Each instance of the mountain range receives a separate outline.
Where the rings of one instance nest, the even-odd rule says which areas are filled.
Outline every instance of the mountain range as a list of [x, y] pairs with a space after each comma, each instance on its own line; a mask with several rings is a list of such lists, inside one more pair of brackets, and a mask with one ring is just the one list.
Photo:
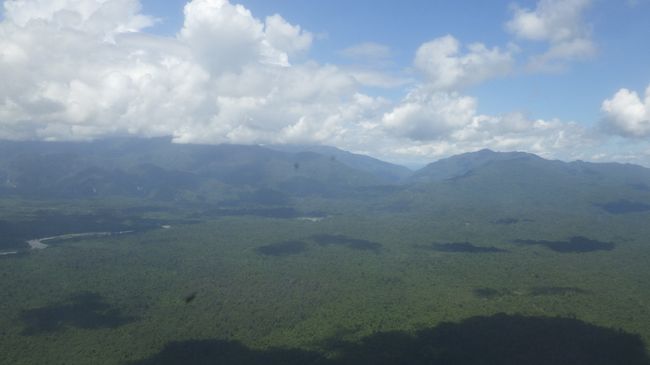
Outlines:
[[614, 211], [645, 211], [650, 201], [650, 169], [635, 165], [614, 163], [565, 162], [544, 159], [533, 154], [518, 152], [496, 152], [486, 149], [454, 156], [434, 162], [416, 171], [370, 157], [326, 146], [274, 145], [267, 146], [174, 144], [167, 138], [139, 139], [103, 139], [95, 142], [28, 142], [0, 141], [0, 196], [33, 199], [76, 199], [122, 197], [151, 200], [226, 203], [235, 201], [266, 205], [284, 205], [290, 197], [355, 197], [371, 195], [400, 201], [403, 206], [422, 204], [433, 199], [440, 203], [446, 197], [455, 201], [491, 201], [495, 204], [505, 201], [523, 201], [541, 205], [549, 201], [569, 201], [578, 198]]

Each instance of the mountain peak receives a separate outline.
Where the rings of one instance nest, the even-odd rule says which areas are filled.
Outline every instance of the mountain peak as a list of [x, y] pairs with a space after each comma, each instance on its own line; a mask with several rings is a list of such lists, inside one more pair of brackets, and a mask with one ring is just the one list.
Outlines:
[[[472, 153], [478, 154], [493, 154], [498, 153], [488, 148], [484, 148], [482, 149], [474, 152]], [[471, 153], [473, 152], [469, 152]]]
[[526, 160], [543, 160], [542, 158], [534, 154], [516, 151], [512, 152], [499, 152], [485, 148], [477, 151], [464, 153], [439, 160], [430, 164], [418, 171], [413, 176], [414, 180], [438, 181], [450, 179], [465, 175], [477, 169], [497, 161]]
[[[447, 159], [474, 157], [490, 158], [491, 159], [505, 160], [528, 157], [529, 158], [542, 158], [537, 155], [530, 153], [518, 151], [510, 151], [506, 152], [496, 151], [486, 148], [472, 152], [469, 152], [452, 156]], [[445, 160], [443, 159], [438, 161]]]
[[368, 156], [350, 152], [332, 146], [318, 145], [270, 145], [266, 147], [275, 150], [294, 153], [299, 152], [311, 152], [330, 157], [331, 159], [336, 160], [354, 169], [367, 172], [389, 183], [394, 183], [402, 181], [412, 174], [411, 170], [403, 166], [397, 165]]

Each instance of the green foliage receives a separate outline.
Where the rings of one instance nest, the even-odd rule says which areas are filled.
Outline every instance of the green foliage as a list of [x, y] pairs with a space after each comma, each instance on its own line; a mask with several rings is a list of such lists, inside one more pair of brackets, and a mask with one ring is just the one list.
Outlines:
[[[129, 235], [87, 238], [53, 243], [49, 248], [14, 258], [2, 257], [0, 289], [5, 299], [0, 314], [0, 327], [3, 333], [0, 349], [9, 363], [93, 363], [120, 364], [152, 357], [172, 341], [213, 340], [236, 341], [254, 350], [278, 347], [315, 351], [328, 358], [337, 355], [325, 345], [333, 340], [355, 342], [376, 333], [390, 331], [412, 331], [479, 315], [487, 316], [501, 312], [534, 316], [558, 316], [576, 318], [595, 325], [641, 334], [647, 344], [650, 339], [650, 314], [644, 304], [650, 302], [650, 292], [645, 284], [650, 273], [646, 264], [650, 254], [645, 238], [650, 235], [650, 228], [627, 219], [613, 219], [596, 228], [590, 218], [564, 214], [543, 217], [530, 212], [533, 221], [506, 225], [493, 224], [495, 216], [474, 214], [459, 222], [463, 208], [438, 215], [352, 213], [330, 216], [320, 221], [247, 217], [223, 217], [197, 224], [179, 224]], [[617, 243], [615, 250], [580, 253], [561, 253], [536, 245], [523, 245], [513, 242], [521, 238], [567, 239], [575, 234]], [[418, 246], [441, 242], [466, 242], [476, 247], [496, 247], [509, 252], [484, 253], [427, 251]], [[301, 249], [284, 255], [264, 254], [264, 247], [295, 241]], [[354, 249], [357, 242], [380, 243], [381, 250]], [[93, 299], [87, 307], [75, 300], [80, 293], [91, 293]], [[146, 213], [155, 215], [182, 218], [180, 211]], [[59, 209], [72, 212], [85, 209], [79, 206]], [[480, 288], [493, 288], [495, 292], [476, 292]], [[56, 331], [33, 331], [50, 326]], [[79, 312], [79, 319], [70, 310]]]
[[[298, 153], [240, 146], [176, 146], [156, 139], [144, 147], [128, 141], [104, 142], [91, 148], [84, 144], [48, 146], [37, 144], [0, 145], [0, 168], [6, 181], [27, 183], [26, 195], [16, 194], [5, 184], [0, 207], [0, 250], [18, 250], [21, 254], [0, 256], [0, 352], [4, 362], [12, 364], [99, 364], [156, 363], [188, 350], [219, 356], [230, 350], [225, 363], [295, 363], [299, 361], [329, 364], [376, 363], [405, 356], [443, 360], [446, 352], [451, 363], [478, 363], [476, 358], [455, 359], [462, 354], [445, 338], [478, 343], [513, 328], [513, 341], [519, 338], [561, 346], [552, 339], [563, 337], [580, 362], [617, 353], [599, 343], [618, 343], [634, 363], [645, 364], [642, 347], [650, 343], [650, 271], [649, 214], [643, 207], [650, 202], [648, 170], [632, 166], [557, 162], [519, 154], [504, 155], [482, 152], [457, 166], [447, 167], [445, 178], [424, 174], [404, 185], [385, 185], [372, 174], [317, 153]], [[88, 180], [105, 187], [106, 195], [65, 199], [65, 194], [35, 198], [30, 189], [84, 186]], [[28, 250], [24, 240], [54, 235], [133, 230], [121, 235], [63, 236], [42, 250]], [[510, 353], [505, 342], [496, 342], [489, 359], [494, 363]], [[125, 193], [133, 180], [153, 187], [142, 195]], [[536, 326], [556, 335], [540, 338], [528, 329]], [[100, 170], [86, 170], [102, 161]]]

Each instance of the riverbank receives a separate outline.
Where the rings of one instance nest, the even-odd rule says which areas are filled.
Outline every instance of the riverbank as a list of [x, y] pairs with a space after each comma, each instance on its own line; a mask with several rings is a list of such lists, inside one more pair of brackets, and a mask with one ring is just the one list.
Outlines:
[[78, 238], [95, 237], [99, 237], [116, 235], [120, 235], [129, 233], [133, 233], [135, 231], [121, 231], [119, 232], [95, 232], [81, 233], [67, 234], [61, 235], [42, 238], [38, 239], [28, 240], [27, 242], [31, 250], [40, 250], [49, 247], [49, 245], [44, 243], [44, 241], [59, 240], [65, 240]]

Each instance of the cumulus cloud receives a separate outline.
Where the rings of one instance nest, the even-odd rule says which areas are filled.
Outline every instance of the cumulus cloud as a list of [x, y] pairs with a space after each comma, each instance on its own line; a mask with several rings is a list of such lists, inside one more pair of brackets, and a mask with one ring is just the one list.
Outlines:
[[[222, 0], [192, 0], [184, 9], [184, 24], [175, 37], [164, 37], [148, 34], [143, 30], [157, 20], [141, 13], [138, 0], [7, 0], [3, 3], [5, 15], [0, 27], [0, 139], [86, 140], [114, 135], [170, 136], [178, 143], [321, 143], [403, 162], [420, 162], [486, 147], [505, 150], [521, 149], [553, 157], [569, 156], [592, 141], [582, 126], [557, 120], [534, 120], [519, 114], [495, 116], [478, 113], [478, 99], [460, 93], [461, 88], [510, 72], [512, 52], [475, 44], [464, 47], [451, 35], [423, 44], [416, 53], [414, 63], [424, 77], [419, 82], [393, 76], [371, 67], [352, 69], [305, 60], [313, 41], [312, 33], [275, 15], [259, 20], [245, 7]], [[364, 86], [397, 87], [411, 82], [412, 90], [399, 101], [364, 94]], [[357, 55], [383, 57], [386, 53], [383, 47], [366, 46], [355, 50]]]
[[637, 92], [626, 89], [621, 89], [609, 99], [603, 101], [601, 109], [604, 114], [605, 127], [609, 130], [620, 135], [630, 137], [646, 137], [650, 136], [650, 85], [645, 92], [645, 97], [643, 101]]
[[[365, 95], [358, 90], [363, 85], [386, 86], [403, 82], [377, 72], [352, 71], [313, 62], [291, 63], [291, 57], [309, 50], [313, 36], [299, 26], [290, 24], [279, 15], [270, 16], [263, 21], [254, 17], [247, 8], [222, 0], [194, 0], [186, 5], [184, 25], [176, 37], [156, 37], [133, 29], [123, 32], [123, 25], [133, 23], [130, 19], [150, 19], [139, 13], [138, 1], [112, 0], [69, 1], [45, 3], [24, 1], [5, 2], [6, 19], [0, 25], [0, 78], [5, 86], [0, 89], [0, 138], [19, 139], [84, 140], [114, 135], [171, 136], [179, 143], [318, 143], [351, 146], [363, 138], [369, 120], [381, 114], [389, 102], [382, 98]], [[75, 21], [64, 27], [57, 17], [62, 12]], [[121, 7], [125, 11], [99, 14], [105, 7]], [[96, 32], [98, 21], [106, 32]]]
[[285, 142], [321, 142], [330, 141], [345, 129], [347, 124], [358, 118], [346, 118], [348, 111], [357, 107], [359, 95], [356, 91], [355, 80], [334, 66], [321, 66], [317, 64], [309, 63], [287, 69], [248, 67], [239, 75], [223, 75], [215, 80], [214, 88], [215, 96], [214, 103], [218, 111], [207, 120], [190, 123], [188, 127], [175, 133], [178, 142], [201, 142], [210, 143], [227, 141], [240, 143]]
[[477, 83], [493, 77], [507, 74], [511, 70], [513, 63], [513, 58], [511, 53], [507, 51], [502, 51], [498, 48], [487, 48], [484, 44], [478, 43], [470, 44], [467, 48], [467, 52], [462, 55], [460, 42], [450, 34], [423, 44], [417, 50], [414, 63], [416, 68], [425, 74], [428, 79], [430, 87], [442, 90], [453, 90]]
[[[173, 40], [158, 40], [132, 33], [116, 35], [113, 41], [104, 40], [105, 34], [60, 27], [56, 22], [39, 18], [22, 26], [11, 21], [0, 23], [0, 47], [4, 50], [0, 59], [0, 76], [4, 86], [0, 90], [0, 115], [2, 123], [0, 137], [16, 139], [85, 139], [114, 134], [131, 134], [154, 135], [169, 133], [174, 118], [180, 123], [200, 109], [205, 97], [201, 92], [209, 79], [209, 75], [188, 58], [187, 49]], [[124, 18], [116, 15], [113, 19], [102, 17], [102, 23], [119, 27]]]
[[180, 40], [189, 45], [203, 65], [214, 74], [222, 72], [238, 72], [244, 66], [250, 63], [263, 63], [282, 66], [289, 66], [289, 56], [309, 48], [313, 38], [311, 33], [303, 31], [300, 27], [291, 25], [278, 15], [269, 16], [264, 23], [254, 17], [249, 10], [240, 5], [234, 5], [226, 0], [196, 0], [188, 3], [184, 8], [185, 22], [179, 34]]
[[405, 140], [400, 144], [396, 144], [390, 152], [393, 160], [405, 163], [423, 163], [461, 153], [475, 151], [485, 148], [489, 148], [498, 151], [524, 151], [534, 153], [546, 158], [570, 160], [580, 159], [587, 160], [599, 160], [601, 151], [597, 148], [598, 139], [593, 136], [583, 127], [577, 123], [569, 123], [558, 120], [531, 120], [526, 118], [521, 120], [521, 126], [527, 129], [524, 131], [510, 130], [504, 133], [498, 133], [513, 115], [502, 116], [478, 116], [474, 118], [473, 122], [457, 130], [448, 137], [443, 139], [415, 141]]
[[35, 0], [31, 1], [17, 0], [5, 0], [3, 5], [5, 19], [19, 26], [24, 27], [33, 22], [46, 22], [62, 30], [73, 30], [100, 35], [109, 40], [116, 34], [130, 32], [136, 32], [153, 24], [155, 19], [149, 16], [140, 14], [141, 6], [138, 0]]
[[409, 93], [402, 102], [383, 115], [381, 126], [391, 134], [402, 138], [401, 143], [393, 144], [395, 155], [405, 157], [410, 156], [414, 161], [418, 158], [444, 157], [454, 154], [486, 148], [505, 151], [517, 150], [528, 151], [552, 158], [564, 157], [589, 158], [581, 153], [595, 145], [597, 138], [586, 128], [575, 122], [566, 122], [556, 119], [549, 120], [531, 119], [521, 113], [512, 113], [498, 116], [482, 115], [477, 112], [478, 102], [475, 98], [461, 95], [455, 92], [434, 91], [423, 86]]
[[271, 46], [288, 54], [291, 55], [308, 50], [312, 44], [313, 36], [310, 32], [304, 31], [297, 25], [291, 25], [278, 14], [276, 14], [266, 18], [265, 23], [265, 33], [267, 41]]
[[446, 138], [453, 131], [463, 127], [471, 122], [476, 113], [476, 102], [474, 98], [453, 93], [439, 92], [431, 93], [421, 88], [410, 92], [402, 102], [389, 112], [385, 113], [382, 120], [385, 127], [390, 131], [400, 136], [407, 137], [413, 140], [429, 140]]
[[591, 4], [592, 0], [540, 0], [535, 9], [523, 8], [517, 5], [513, 5], [513, 18], [506, 23], [506, 29], [520, 39], [546, 42], [550, 45], [547, 51], [530, 59], [529, 66], [532, 70], [551, 70], [561, 68], [565, 62], [587, 58], [593, 55], [596, 51], [596, 46], [591, 38], [590, 29], [583, 19], [583, 14]]
[[[290, 67], [290, 56], [309, 50], [312, 35], [275, 14], [261, 21], [243, 7], [223, 0], [194, 0], [186, 5], [184, 25], [176, 38], [155, 37], [142, 32], [133, 24], [148, 25], [154, 20], [139, 13], [139, 4], [136, 0], [39, 1], [5, 1], [5, 19], [0, 25], [0, 78], [5, 86], [0, 91], [0, 138], [21, 139], [85, 139], [124, 134], [150, 136], [172, 135], [177, 142], [234, 143], [278, 142], [301, 139], [316, 141], [335, 136], [348, 113], [357, 106], [360, 99], [355, 78], [335, 67], [308, 63]], [[105, 9], [122, 9], [110, 12]]]

